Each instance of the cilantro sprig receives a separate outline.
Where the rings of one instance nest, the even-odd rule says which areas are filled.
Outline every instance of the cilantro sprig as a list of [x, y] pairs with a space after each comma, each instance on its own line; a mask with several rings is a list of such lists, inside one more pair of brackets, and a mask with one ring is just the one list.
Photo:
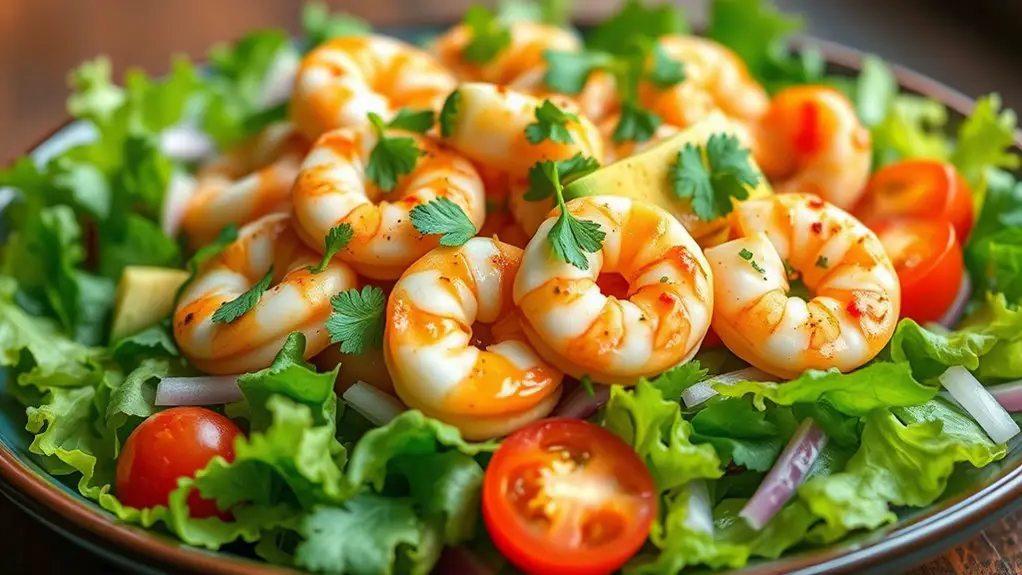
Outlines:
[[465, 59], [479, 65], [484, 65], [492, 60], [511, 43], [511, 32], [508, 26], [497, 15], [482, 5], [473, 5], [466, 12], [464, 18], [464, 25], [471, 31], [471, 39], [462, 52]]
[[[568, 211], [563, 195], [563, 186], [560, 178], [558, 162], [548, 160], [540, 162], [530, 170], [530, 179], [541, 174], [549, 183], [542, 188], [549, 188], [555, 197], [560, 213], [547, 235], [553, 251], [559, 258], [581, 270], [587, 270], [590, 265], [585, 254], [598, 252], [601, 248], [606, 236], [597, 222], [578, 219]], [[581, 164], [583, 160], [577, 160], [575, 164]], [[566, 162], [573, 162], [574, 158]], [[530, 193], [537, 189], [533, 188]]]
[[462, 95], [460, 91], [454, 89], [445, 100], [440, 111], [438, 120], [440, 129], [440, 133], [442, 137], [447, 138], [453, 134], [457, 115], [459, 113]]
[[366, 171], [368, 178], [382, 190], [388, 192], [393, 190], [400, 177], [412, 173], [419, 158], [423, 153], [413, 138], [405, 136], [387, 136], [386, 129], [397, 129], [424, 134], [434, 125], [434, 116], [432, 111], [428, 110], [415, 111], [402, 109], [388, 124], [374, 111], [368, 114], [371, 125], [378, 139], [370, 154]]
[[536, 121], [527, 125], [525, 131], [526, 138], [532, 144], [538, 144], [544, 140], [548, 140], [563, 144], [569, 144], [573, 143], [573, 137], [568, 128], [570, 123], [579, 121], [578, 115], [563, 110], [549, 100], [545, 100], [535, 108], [534, 114]]
[[472, 222], [459, 205], [445, 197], [438, 197], [426, 203], [414, 207], [410, 213], [411, 221], [416, 230], [427, 235], [442, 235], [438, 243], [443, 246], [460, 246], [476, 235], [477, 230]]
[[[594, 158], [577, 153], [569, 159], [552, 161], [557, 172], [559, 183], [563, 186], [600, 168], [599, 162]], [[554, 195], [556, 191], [553, 182], [547, 174], [544, 166], [551, 161], [535, 163], [529, 170], [528, 175], [529, 188], [523, 196], [526, 201], [542, 201]]]
[[215, 311], [212, 317], [213, 323], [231, 323], [254, 308], [260, 300], [263, 294], [268, 288], [272, 280], [273, 268], [271, 267], [261, 279], [248, 290], [233, 300], [222, 303], [220, 307]]
[[742, 147], [735, 136], [723, 133], [714, 133], [704, 146], [688, 144], [679, 153], [671, 169], [672, 184], [677, 195], [690, 200], [694, 212], [700, 220], [712, 220], [726, 215], [733, 210], [732, 198], [743, 200], [749, 197], [749, 189], [759, 185], [759, 175], [749, 162], [749, 150]]
[[749, 262], [754, 271], [760, 273], [764, 273], [767, 271], [761, 266], [760, 266], [754, 258], [754, 253], [747, 249], [743, 248], [739, 253], [739, 257], [745, 261]]
[[337, 293], [331, 299], [332, 312], [325, 324], [333, 343], [340, 343], [340, 352], [345, 353], [362, 353], [367, 349], [380, 349], [382, 345], [385, 323], [386, 294], [379, 287], [366, 285], [360, 290], [354, 288]]
[[323, 256], [318, 265], [308, 267], [309, 271], [314, 274], [322, 272], [327, 266], [336, 253], [345, 248], [350, 242], [353, 236], [353, 229], [351, 225], [347, 223], [343, 223], [330, 229], [325, 238]]

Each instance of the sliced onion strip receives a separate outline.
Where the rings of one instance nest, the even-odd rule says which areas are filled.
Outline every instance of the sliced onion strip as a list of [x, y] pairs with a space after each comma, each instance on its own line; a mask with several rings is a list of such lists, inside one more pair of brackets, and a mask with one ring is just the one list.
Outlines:
[[183, 123], [169, 128], [163, 131], [160, 136], [160, 149], [168, 157], [174, 160], [189, 162], [198, 161], [209, 157], [216, 152], [216, 146], [210, 136], [194, 125]]
[[810, 418], [806, 418], [801, 423], [774, 465], [739, 514], [755, 530], [761, 530], [791, 498], [800, 484], [804, 481], [827, 441], [827, 436], [819, 426]]
[[742, 381], [773, 381], [777, 378], [755, 367], [748, 367], [743, 369], [711, 377], [686, 388], [681, 395], [682, 400], [689, 409], [704, 402], [719, 394], [713, 387], [718, 384], [729, 386]]
[[939, 381], [951, 395], [976, 421], [995, 443], [1005, 443], [1019, 433], [1020, 429], [1008, 412], [994, 397], [968, 370], [960, 366], [952, 366], [939, 376]]
[[552, 413], [551, 417], [562, 417], [576, 419], [587, 419], [596, 413], [601, 406], [606, 403], [609, 398], [610, 386], [601, 384], [592, 384], [593, 393], [591, 396], [585, 387], [580, 385], [563, 399], [559, 403]]
[[1003, 408], [1009, 412], [1022, 412], [1022, 379], [1013, 381], [985, 388], [997, 401]]
[[343, 393], [342, 398], [346, 403], [375, 425], [381, 426], [386, 424], [408, 408], [396, 398], [363, 381], [357, 381]]
[[953, 329], [957, 324], [963, 313], [972, 291], [972, 283], [968, 273], [964, 274], [955, 298], [949, 307], [937, 322], [941, 325], [949, 329]]
[[219, 376], [173, 377], [163, 378], [158, 384], [155, 401], [156, 406], [196, 406], [226, 404], [241, 400], [243, 396], [237, 382], [238, 375]]
[[688, 487], [689, 500], [687, 508], [687, 513], [684, 519], [684, 524], [686, 528], [694, 532], [706, 533], [712, 535], [714, 530], [712, 512], [706, 480], [697, 479], [689, 482]]

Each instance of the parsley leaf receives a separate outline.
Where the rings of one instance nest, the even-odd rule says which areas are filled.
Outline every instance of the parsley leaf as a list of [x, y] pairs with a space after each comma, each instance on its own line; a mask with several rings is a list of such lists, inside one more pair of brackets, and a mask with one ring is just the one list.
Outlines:
[[666, 52], [661, 45], [658, 44], [653, 47], [652, 52], [653, 56], [651, 68], [647, 74], [647, 79], [658, 88], [665, 89], [685, 80], [685, 76], [684, 67], [682, 63], [671, 58]]
[[579, 178], [593, 172], [600, 167], [599, 162], [594, 158], [577, 154], [568, 159], [553, 161], [549, 160], [538, 162], [530, 168], [528, 174], [529, 188], [523, 197], [528, 201], [541, 201], [554, 195], [555, 189], [551, 180], [548, 176], [546, 164], [553, 164], [558, 174], [559, 183], [566, 185]]
[[572, 135], [568, 128], [568, 122], [579, 122], [578, 116], [564, 111], [549, 100], [544, 100], [534, 111], [536, 122], [528, 124], [525, 129], [526, 139], [532, 144], [538, 144], [546, 139], [563, 144], [570, 144], [574, 141]]
[[714, 133], [708, 140], [705, 147], [689, 144], [679, 153], [671, 173], [674, 190], [679, 197], [690, 199], [694, 213], [700, 220], [712, 220], [726, 215], [733, 210], [732, 198], [743, 200], [749, 196], [749, 189], [759, 184], [759, 175], [749, 163], [749, 150], [741, 147], [736, 137], [730, 134]]
[[318, 265], [309, 267], [310, 273], [319, 273], [323, 271], [336, 253], [345, 248], [349, 243], [353, 236], [353, 230], [351, 225], [347, 223], [343, 223], [330, 229], [326, 235], [323, 255], [322, 259]]
[[579, 220], [568, 211], [563, 196], [563, 188], [560, 181], [556, 162], [545, 161], [540, 163], [543, 172], [549, 181], [554, 191], [560, 212], [558, 218], [548, 232], [547, 237], [555, 254], [563, 260], [579, 269], [585, 270], [590, 267], [585, 252], [594, 253], [600, 250], [606, 235], [601, 229], [599, 223], [588, 220]]
[[455, 89], [445, 100], [439, 115], [439, 121], [441, 136], [446, 138], [451, 136], [454, 130], [456, 118], [460, 107], [461, 97], [461, 92]]
[[369, 117], [379, 140], [370, 153], [369, 160], [366, 170], [367, 175], [381, 190], [389, 192], [393, 190], [399, 178], [412, 172], [422, 152], [413, 138], [407, 137], [388, 137], [385, 133], [386, 126], [381, 118], [377, 114], [370, 112]]
[[443, 234], [439, 242], [441, 246], [460, 246], [476, 235], [476, 228], [460, 206], [445, 197], [439, 197], [426, 203], [416, 206], [411, 210], [410, 215], [413, 226], [421, 233], [428, 235]]
[[544, 56], [547, 66], [544, 76], [544, 83], [555, 92], [572, 95], [581, 93], [592, 72], [611, 67], [614, 61], [613, 57], [607, 53], [586, 51], [578, 52], [571, 52], [552, 50], [546, 50]]
[[325, 323], [333, 343], [341, 343], [340, 349], [342, 353], [361, 353], [370, 348], [381, 349], [385, 324], [386, 295], [379, 287], [366, 285], [360, 291], [354, 288], [335, 294], [331, 299], [333, 311]]
[[401, 109], [391, 121], [386, 126], [393, 129], [399, 129], [422, 134], [430, 130], [433, 126], [435, 120], [433, 111], [428, 109], [419, 110]]
[[495, 14], [482, 5], [473, 5], [465, 12], [464, 24], [471, 32], [472, 39], [465, 47], [463, 51], [464, 57], [471, 62], [480, 65], [488, 63], [511, 43], [511, 33], [507, 26], [497, 18]]
[[272, 266], [263, 277], [247, 291], [236, 298], [228, 302], [224, 302], [214, 313], [212, 317], [213, 323], [231, 323], [252, 309], [260, 300], [263, 294], [268, 288], [272, 280]]
[[747, 249], [743, 248], [739, 253], [739, 257], [749, 262], [752, 268], [759, 273], [765, 273], [766, 270], [763, 268], [753, 259], [754, 255], [752, 252]]
[[632, 140], [638, 142], [649, 140], [654, 134], [661, 123], [661, 119], [656, 114], [633, 103], [627, 101], [622, 104], [619, 121], [612, 134], [612, 139], [616, 142], [620, 142]]

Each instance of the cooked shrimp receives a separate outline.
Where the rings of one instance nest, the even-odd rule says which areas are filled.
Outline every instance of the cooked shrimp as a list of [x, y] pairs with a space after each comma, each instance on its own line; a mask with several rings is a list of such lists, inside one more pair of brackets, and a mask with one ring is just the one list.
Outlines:
[[439, 62], [452, 71], [459, 81], [466, 82], [483, 82], [506, 85], [527, 72], [545, 67], [544, 52], [548, 50], [577, 52], [581, 46], [580, 38], [572, 31], [547, 24], [528, 21], [513, 22], [508, 28], [510, 33], [510, 43], [485, 64], [476, 63], [466, 57], [465, 52], [473, 39], [471, 30], [464, 24], [455, 25], [438, 39], [432, 48]]
[[[300, 330], [307, 338], [305, 357], [309, 358], [323, 350], [329, 343], [330, 338], [323, 324], [331, 311], [330, 297], [338, 292], [357, 286], [356, 273], [343, 262], [333, 261], [321, 273], [311, 273], [308, 267], [319, 263], [320, 256], [305, 246], [293, 231], [288, 214], [271, 214], [244, 226], [239, 232], [238, 239], [202, 267], [195, 279], [183, 292], [174, 314], [174, 337], [184, 356], [199, 369], [211, 374], [232, 374], [255, 371], [269, 366], [289, 334]], [[221, 305], [237, 298], [258, 283], [272, 268], [274, 286], [265, 292], [254, 307], [231, 323], [214, 323], [212, 317]]]
[[578, 153], [603, 161], [603, 149], [601, 136], [597, 128], [582, 115], [567, 125], [573, 143], [563, 144], [546, 140], [534, 145], [526, 139], [525, 130], [527, 125], [535, 121], [535, 109], [542, 104], [542, 100], [490, 84], [470, 83], [459, 86], [460, 101], [448, 141], [456, 149], [474, 161], [506, 173], [513, 183], [509, 199], [511, 210], [526, 233], [531, 235], [538, 227], [553, 205], [553, 200], [530, 202], [521, 198], [527, 186], [527, 172], [537, 161], [567, 159]]
[[301, 133], [311, 140], [330, 130], [341, 127], [368, 125], [367, 114], [373, 112], [388, 120], [401, 108], [424, 109], [437, 109], [455, 85], [454, 77], [427, 52], [395, 39], [379, 36], [339, 37], [316, 48], [303, 59], [296, 77], [291, 103], [291, 117]]
[[492, 239], [477, 237], [457, 248], [437, 248], [413, 264], [395, 285], [387, 304], [384, 354], [397, 394], [409, 406], [458, 427], [467, 439], [482, 439], [501, 436], [548, 414], [559, 399], [563, 374], [543, 361], [532, 348], [521, 329], [521, 315], [511, 300], [512, 284], [521, 259], [522, 250]]
[[[875, 234], [849, 214], [811, 194], [786, 194], [741, 203], [733, 213], [733, 240], [705, 251], [715, 279], [713, 328], [727, 347], [747, 362], [781, 378], [795, 377], [808, 369], [836, 368], [847, 373], [872, 359], [890, 340], [899, 316], [901, 294], [895, 270]], [[799, 277], [814, 297], [808, 301], [790, 293], [789, 274]]]
[[391, 192], [382, 191], [366, 177], [366, 164], [377, 139], [375, 132], [359, 129], [340, 129], [325, 134], [319, 138], [303, 163], [293, 189], [293, 200], [296, 228], [308, 244], [322, 250], [327, 233], [331, 228], [344, 223], [351, 224], [353, 239], [336, 257], [351, 264], [361, 274], [373, 279], [396, 279], [414, 261], [437, 245], [438, 236], [424, 236], [413, 227], [410, 217], [411, 209], [439, 197], [445, 197], [460, 206], [478, 230], [485, 218], [484, 191], [480, 176], [468, 160], [429, 137], [410, 133], [401, 133], [403, 137], [413, 138], [422, 152], [413, 171], [403, 176]]
[[[615, 196], [590, 196], [568, 201], [567, 208], [577, 218], [598, 222], [606, 237], [601, 250], [587, 255], [590, 268], [581, 271], [553, 255], [547, 236], [557, 217], [547, 218], [526, 248], [520, 271], [515, 280], [514, 301], [522, 310], [525, 332], [542, 357], [566, 373], [579, 378], [587, 374], [596, 382], [634, 385], [640, 377], [658, 374], [693, 357], [709, 328], [713, 302], [712, 274], [699, 247], [681, 224], [666, 211], [651, 204]], [[618, 283], [622, 290], [600, 289]]]
[[690, 36], [666, 36], [658, 40], [659, 45], [669, 57], [684, 64], [685, 80], [664, 90], [648, 83], [640, 85], [640, 99], [646, 107], [657, 113], [665, 123], [681, 127], [686, 127], [702, 119], [715, 110], [719, 110], [732, 119], [751, 124], [766, 112], [769, 102], [766, 92], [752, 77], [744, 63], [729, 49], [711, 40]]
[[774, 96], [768, 111], [758, 124], [753, 155], [778, 192], [798, 192], [814, 194], [845, 210], [851, 209], [861, 196], [869, 177], [871, 162], [871, 137], [869, 131], [860, 123], [853, 105], [846, 96], [834, 89], [822, 86], [796, 86], [784, 90]]
[[291, 209], [291, 188], [297, 175], [300, 163], [310, 144], [295, 131], [291, 124], [282, 122], [269, 126], [256, 136], [201, 167], [196, 175], [196, 189], [186, 205], [181, 224], [192, 246], [197, 247], [212, 241], [228, 224], [243, 225], [269, 213], [286, 212]]

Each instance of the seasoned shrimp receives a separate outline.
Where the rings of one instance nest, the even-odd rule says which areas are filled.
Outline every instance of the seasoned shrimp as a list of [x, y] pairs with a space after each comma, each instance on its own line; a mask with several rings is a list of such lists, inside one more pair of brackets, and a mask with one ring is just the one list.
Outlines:
[[753, 79], [744, 63], [729, 49], [711, 40], [690, 36], [666, 36], [658, 40], [659, 45], [669, 57], [684, 64], [685, 80], [664, 90], [649, 83], [640, 84], [640, 99], [645, 106], [660, 115], [664, 122], [683, 128], [701, 120], [713, 111], [720, 111], [734, 120], [751, 124], [767, 111], [769, 100], [765, 90]]
[[[666, 211], [654, 205], [617, 196], [589, 196], [567, 202], [568, 209], [576, 218], [598, 222], [606, 237], [601, 250], [587, 255], [590, 268], [584, 271], [564, 262], [552, 253], [547, 235], [557, 218], [553, 215], [543, 223], [525, 250], [520, 271], [515, 280], [514, 300], [522, 312], [525, 332], [542, 357], [565, 372], [577, 378], [588, 375], [597, 382], [634, 385], [639, 377], [656, 375], [692, 357], [708, 331], [713, 304], [712, 274], [700, 248], [681, 224]], [[614, 284], [620, 284], [616, 290], [608, 289]]]
[[[712, 326], [726, 346], [747, 362], [778, 377], [793, 378], [808, 369], [836, 368], [847, 373], [872, 359], [890, 340], [899, 317], [901, 294], [896, 273], [876, 235], [848, 213], [811, 194], [786, 194], [741, 203], [733, 213], [733, 240], [705, 251], [715, 278], [715, 306]], [[799, 278], [814, 297], [808, 301], [790, 293], [789, 275]]]
[[326, 234], [331, 228], [344, 223], [351, 224], [353, 239], [336, 257], [351, 264], [362, 275], [376, 279], [396, 279], [414, 261], [437, 245], [438, 236], [424, 236], [415, 229], [410, 218], [411, 209], [439, 197], [445, 197], [460, 206], [478, 230], [486, 217], [483, 185], [479, 175], [470, 162], [454, 151], [440, 145], [429, 136], [401, 132], [402, 136], [412, 138], [422, 152], [412, 172], [403, 176], [391, 192], [382, 191], [366, 177], [366, 164], [378, 137], [371, 130], [339, 129], [325, 134], [317, 140], [303, 164], [293, 189], [293, 200], [296, 228], [308, 244], [322, 251]]
[[[288, 214], [271, 214], [244, 226], [239, 232], [238, 239], [202, 267], [195, 279], [183, 292], [174, 314], [174, 336], [185, 357], [201, 370], [213, 374], [232, 374], [255, 371], [269, 366], [289, 334], [299, 330], [308, 338], [305, 353], [307, 359], [323, 350], [329, 343], [330, 338], [323, 324], [331, 311], [330, 299], [335, 293], [358, 286], [355, 271], [344, 263], [333, 260], [321, 273], [313, 273], [307, 268], [318, 263], [321, 256], [305, 246], [293, 231]], [[221, 305], [237, 298], [258, 283], [271, 269], [273, 285], [249, 311], [231, 323], [214, 323], [212, 317]]]
[[871, 162], [871, 133], [860, 123], [853, 105], [846, 96], [834, 89], [822, 86], [797, 86], [786, 89], [775, 95], [767, 112], [758, 124], [753, 152], [756, 159], [778, 192], [798, 192], [814, 194], [845, 210], [851, 209], [862, 195], [869, 177]]
[[535, 109], [542, 104], [542, 100], [491, 84], [469, 83], [458, 87], [459, 101], [448, 143], [474, 161], [506, 173], [513, 184], [509, 199], [510, 208], [526, 233], [531, 235], [538, 227], [553, 205], [553, 200], [530, 202], [522, 198], [527, 185], [528, 170], [538, 161], [567, 159], [578, 153], [602, 161], [603, 157], [602, 139], [597, 127], [583, 116], [567, 125], [573, 141], [567, 145], [543, 139], [539, 144], [530, 144], [525, 135], [526, 126], [535, 121]]
[[521, 250], [493, 239], [476, 237], [459, 247], [437, 248], [413, 264], [395, 285], [387, 304], [384, 354], [397, 394], [408, 406], [458, 427], [467, 439], [482, 439], [501, 436], [548, 414], [560, 398], [563, 374], [543, 361], [528, 342], [521, 329], [521, 315], [511, 300], [512, 284], [521, 259]]
[[368, 125], [367, 114], [373, 112], [388, 120], [401, 108], [437, 109], [455, 85], [454, 77], [427, 52], [395, 39], [380, 36], [339, 37], [316, 48], [304, 58], [299, 68], [291, 101], [291, 117], [301, 133], [311, 140], [330, 130], [341, 127]]
[[310, 145], [290, 124], [281, 122], [269, 126], [256, 136], [201, 167], [196, 176], [196, 189], [186, 205], [182, 221], [182, 227], [192, 246], [197, 247], [208, 243], [228, 224], [243, 225], [270, 213], [286, 212], [291, 209], [291, 188], [297, 175], [300, 163]]
[[466, 57], [465, 53], [473, 39], [472, 30], [462, 23], [453, 27], [436, 40], [433, 49], [439, 62], [452, 71], [459, 81], [466, 82], [484, 82], [503, 85], [510, 83], [526, 72], [545, 67], [544, 54], [545, 50], [568, 51], [578, 51], [582, 45], [579, 37], [569, 30], [542, 23], [520, 20], [509, 25], [510, 43], [485, 64], [478, 64]]

